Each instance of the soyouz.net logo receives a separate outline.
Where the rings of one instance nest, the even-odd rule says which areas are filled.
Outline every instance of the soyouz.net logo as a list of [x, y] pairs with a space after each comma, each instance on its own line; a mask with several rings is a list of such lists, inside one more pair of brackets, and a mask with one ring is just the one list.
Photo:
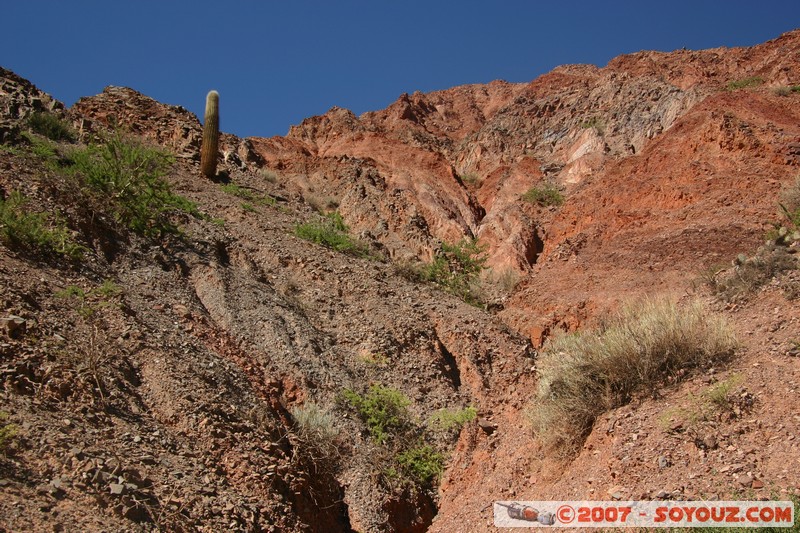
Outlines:
[[792, 501], [572, 501], [496, 501], [494, 505], [494, 526], [501, 527], [663, 527], [792, 527], [794, 523], [794, 506]]

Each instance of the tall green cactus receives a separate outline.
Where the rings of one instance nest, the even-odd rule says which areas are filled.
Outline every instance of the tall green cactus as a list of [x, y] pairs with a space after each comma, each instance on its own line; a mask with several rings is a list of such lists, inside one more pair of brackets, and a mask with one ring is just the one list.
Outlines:
[[201, 168], [204, 175], [212, 180], [216, 175], [216, 171], [218, 155], [219, 133], [219, 95], [217, 91], [213, 90], [207, 94], [204, 121], [204, 126], [201, 150]]

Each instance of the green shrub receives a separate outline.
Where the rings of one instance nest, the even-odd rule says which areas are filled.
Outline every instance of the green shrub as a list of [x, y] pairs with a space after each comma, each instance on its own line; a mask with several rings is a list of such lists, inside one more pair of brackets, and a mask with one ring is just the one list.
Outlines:
[[335, 212], [319, 218], [311, 222], [300, 224], [295, 227], [295, 235], [301, 238], [327, 247], [340, 252], [358, 256], [367, 257], [369, 253], [366, 247], [352, 238], [348, 233], [348, 229], [339, 213]]
[[429, 445], [422, 445], [403, 451], [396, 456], [396, 460], [402, 471], [413, 480], [420, 485], [425, 486], [430, 486], [436, 482], [444, 469], [445, 458], [442, 454]]
[[0, 240], [9, 247], [33, 250], [45, 253], [54, 253], [74, 259], [82, 258], [86, 248], [75, 243], [63, 220], [56, 214], [49, 217], [44, 213], [33, 212], [28, 208], [29, 201], [20, 191], [12, 191], [5, 200], [0, 197]]
[[104, 298], [113, 298], [122, 295], [123, 291], [121, 287], [111, 280], [109, 279], [105, 279], [102, 284], [92, 291]]
[[466, 408], [457, 410], [443, 409], [437, 412], [430, 418], [430, 422], [434, 427], [448, 431], [455, 429], [459, 429], [465, 424], [473, 420], [477, 417], [477, 409], [472, 406]]
[[535, 432], [546, 446], [568, 453], [577, 451], [581, 440], [591, 428], [596, 418], [605, 411], [627, 403], [635, 393], [655, 387], [659, 381], [669, 376], [676, 376], [678, 370], [730, 356], [738, 345], [731, 328], [723, 318], [710, 313], [697, 300], [681, 306], [667, 299], [648, 300], [627, 306], [598, 329], [558, 337], [548, 344], [538, 362], [539, 382], [537, 398], [529, 413]]
[[0, 453], [5, 454], [9, 446], [10, 446], [18, 432], [18, 427], [14, 424], [5, 422], [9, 417], [8, 413], [0, 410]]
[[585, 129], [594, 128], [598, 134], [603, 135], [606, 127], [605, 122], [602, 118], [596, 117], [592, 117], [585, 121], [580, 124], [581, 128]]
[[384, 444], [392, 437], [405, 430], [410, 425], [410, 416], [407, 409], [411, 402], [399, 391], [388, 387], [384, 387], [378, 384], [373, 384], [366, 394], [362, 395], [349, 389], [343, 390], [343, 395], [346, 401], [355, 408], [359, 415], [365, 423], [372, 439], [377, 443]]
[[221, 186], [221, 189], [226, 193], [248, 201], [241, 204], [243, 210], [250, 212], [255, 211], [253, 203], [261, 205], [273, 205], [276, 203], [274, 199], [268, 196], [261, 194], [257, 194], [250, 190], [231, 182]]
[[107, 279], [99, 286], [87, 291], [75, 285], [70, 285], [61, 290], [56, 292], [54, 296], [67, 300], [76, 300], [77, 305], [74, 308], [82, 317], [87, 319], [103, 308], [107, 307], [112, 304], [109, 300], [121, 296], [123, 292], [121, 287], [112, 281]]
[[199, 217], [199, 212], [195, 204], [171, 191], [170, 185], [163, 179], [171, 169], [174, 159], [168, 154], [146, 146], [117, 132], [109, 137], [102, 143], [74, 151], [71, 155], [74, 171], [78, 173], [89, 187], [99, 192], [109, 199], [115, 219], [134, 232], [148, 236], [159, 236], [165, 233], [175, 233], [179, 229], [168, 220], [171, 213], [184, 212]]
[[473, 186], [480, 183], [481, 179], [479, 175], [475, 173], [469, 172], [460, 176], [461, 181], [465, 184]]
[[760, 85], [764, 83], [763, 78], [757, 76], [753, 76], [742, 79], [729, 82], [726, 86], [726, 90], [732, 91], [747, 88], [755, 87]]
[[61, 159], [55, 144], [45, 137], [39, 135], [35, 135], [29, 132], [23, 132], [22, 137], [30, 146], [30, 153], [43, 162], [49, 167], [53, 168], [57, 167]]
[[71, 142], [75, 140], [75, 135], [71, 127], [64, 121], [57, 116], [50, 113], [36, 112], [29, 117], [27, 123], [31, 130], [36, 133], [44, 136], [53, 141], [66, 141]]
[[558, 206], [563, 205], [564, 197], [556, 187], [550, 184], [545, 184], [540, 187], [533, 187], [521, 196], [523, 200], [530, 203], [545, 207], [550, 206]]
[[420, 274], [423, 280], [435, 283], [454, 295], [458, 296], [468, 303], [473, 304], [480, 304], [480, 294], [477, 287], [479, 275], [484, 268], [487, 257], [485, 253], [486, 247], [478, 245], [477, 240], [464, 239], [454, 244], [443, 243], [433, 262], [422, 268]]

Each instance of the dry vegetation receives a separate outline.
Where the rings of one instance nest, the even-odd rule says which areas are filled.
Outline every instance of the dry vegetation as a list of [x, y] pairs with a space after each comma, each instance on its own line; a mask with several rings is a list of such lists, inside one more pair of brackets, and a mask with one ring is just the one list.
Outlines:
[[598, 329], [558, 337], [547, 346], [539, 361], [540, 381], [538, 395], [530, 415], [536, 434], [546, 446], [568, 454], [574, 452], [598, 416], [607, 410], [627, 403], [634, 394], [654, 386], [665, 378], [678, 375], [679, 371], [732, 355], [738, 344], [732, 330], [722, 317], [712, 314], [697, 300], [681, 305], [662, 297], [627, 306]]

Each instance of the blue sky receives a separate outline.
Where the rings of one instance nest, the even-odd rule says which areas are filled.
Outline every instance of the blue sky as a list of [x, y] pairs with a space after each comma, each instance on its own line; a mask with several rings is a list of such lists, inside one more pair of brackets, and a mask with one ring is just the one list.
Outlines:
[[435, 0], [419, 1], [293, 0], [275, 1], [140, 0], [127, 2], [111, 0], [32, 1], [0, 0], [3, 30], [0, 36], [0, 63], [71, 106], [79, 97], [97, 94], [107, 85], [129, 86], [160, 101], [183, 106], [202, 117], [205, 95], [212, 88], [220, 91], [221, 129], [242, 136], [284, 135], [292, 125], [337, 105], [361, 113], [386, 107], [402, 93], [427, 92], [470, 83], [484, 83], [497, 79], [526, 83], [562, 63], [590, 63], [602, 66], [618, 54], [647, 50], [701, 49], [722, 46], [748, 46], [765, 41], [800, 26], [800, 0], [731, 0], [609, 1]]

